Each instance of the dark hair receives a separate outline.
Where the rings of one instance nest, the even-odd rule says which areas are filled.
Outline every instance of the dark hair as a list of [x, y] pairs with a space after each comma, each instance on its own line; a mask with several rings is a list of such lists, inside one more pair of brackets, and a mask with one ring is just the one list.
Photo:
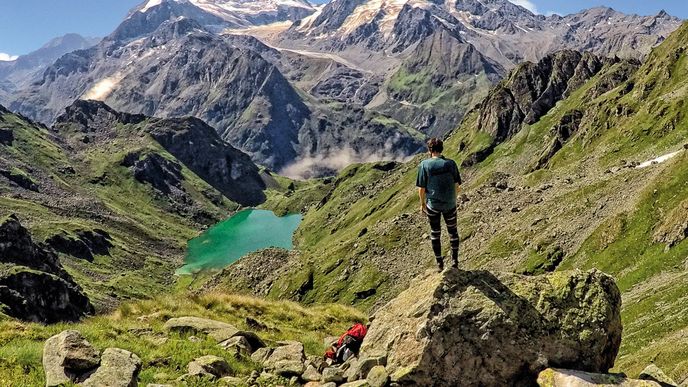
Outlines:
[[427, 145], [429, 152], [434, 153], [442, 153], [444, 148], [443, 141], [437, 138], [431, 138], [427, 143]]

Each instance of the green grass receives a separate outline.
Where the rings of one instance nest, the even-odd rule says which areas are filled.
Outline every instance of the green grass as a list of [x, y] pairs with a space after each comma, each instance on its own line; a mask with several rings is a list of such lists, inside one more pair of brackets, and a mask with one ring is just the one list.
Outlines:
[[246, 376], [258, 366], [247, 358], [236, 359], [210, 339], [200, 335], [201, 342], [193, 342], [188, 339], [189, 335], [169, 334], [162, 327], [169, 318], [189, 315], [214, 319], [232, 324], [241, 329], [249, 329], [246, 325], [246, 317], [254, 318], [267, 326], [268, 330], [256, 332], [271, 345], [280, 340], [297, 340], [303, 342], [309, 355], [322, 356], [324, 337], [341, 334], [356, 321], [365, 321], [366, 317], [356, 310], [338, 305], [324, 305], [308, 308], [289, 302], [271, 302], [245, 296], [217, 293], [195, 296], [182, 294], [163, 296], [147, 301], [126, 302], [112, 314], [89, 318], [80, 323], [47, 326], [21, 323], [7, 319], [0, 323], [0, 382], [12, 382], [4, 385], [30, 385], [35, 386], [45, 384], [41, 362], [43, 343], [49, 337], [67, 329], [75, 329], [81, 332], [89, 342], [101, 351], [109, 347], [123, 348], [135, 353], [142, 359], [143, 367], [139, 377], [140, 384], [170, 382], [185, 373], [187, 364], [195, 358], [205, 355], [215, 355], [226, 359], [235, 373], [240, 376]]

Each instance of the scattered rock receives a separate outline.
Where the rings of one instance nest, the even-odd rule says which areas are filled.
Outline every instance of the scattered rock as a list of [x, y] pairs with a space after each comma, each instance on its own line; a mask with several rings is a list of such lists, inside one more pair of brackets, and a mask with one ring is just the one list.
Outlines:
[[255, 351], [251, 356], [251, 359], [255, 362], [261, 364], [265, 363], [270, 356], [272, 354], [273, 350], [272, 348], [264, 347], [265, 348], [260, 348]]
[[46, 387], [57, 386], [70, 382], [77, 381], [77, 376], [95, 368], [100, 362], [100, 353], [77, 331], [69, 330], [63, 332], [48, 339], [44, 345], [42, 361], [46, 379]]
[[659, 383], [663, 387], [675, 387], [679, 384], [665, 374], [660, 368], [653, 364], [651, 364], [644, 369], [639, 375], [639, 379], [644, 380], [653, 381]]
[[542, 387], [591, 387], [606, 386], [610, 387], [614, 386], [625, 387], [660, 387], [658, 383], [649, 381], [628, 379], [623, 375], [590, 373], [581, 371], [548, 368], [540, 373], [537, 378], [538, 385]]
[[202, 339], [196, 336], [192, 335], [193, 336], [188, 337], [188, 340], [193, 343], [197, 343], [203, 341]]
[[[486, 271], [467, 272], [451, 269], [442, 274], [427, 274], [412, 282], [409, 288], [377, 312], [361, 350], [361, 357], [373, 356], [387, 350], [387, 369], [394, 383], [423, 385], [510, 385], [530, 382], [547, 366], [575, 364], [582, 370], [593, 372], [605, 372], [612, 367], [621, 342], [620, 293], [612, 278], [598, 271], [582, 272], [559, 272], [537, 277], [528, 277], [507, 273], [494, 274]], [[472, 348], [467, 352], [456, 348]]]
[[97, 370], [83, 383], [83, 387], [134, 387], [138, 385], [137, 378], [142, 365], [141, 360], [138, 356], [126, 350], [115, 348], [108, 348], [103, 353], [101, 359], [101, 363]]
[[251, 345], [248, 341], [245, 336], [236, 336], [221, 343], [220, 342], [220, 346], [224, 348], [236, 358], [239, 358], [243, 356], [250, 356], [254, 352]]
[[259, 336], [252, 332], [246, 331], [242, 331], [233, 327], [231, 328], [222, 329], [210, 332], [209, 336], [215, 340], [224, 347], [226, 342], [237, 337], [243, 337], [245, 341], [248, 345], [248, 348], [251, 354], [257, 349], [265, 347], [265, 344]]
[[301, 377], [304, 381], [311, 382], [313, 382], [320, 381], [322, 377], [321, 373], [317, 370], [315, 366], [311, 365], [308, 365], [305, 370]]
[[338, 384], [344, 381], [344, 374], [343, 370], [337, 367], [329, 367], [324, 369], [322, 373], [322, 377], [321, 382], [326, 383], [333, 382]]
[[358, 358], [353, 358], [348, 362], [349, 366], [344, 375], [349, 382], [365, 379], [369, 372], [376, 366], [386, 366], [387, 362], [387, 357], [383, 355], [381, 356], [364, 357]]
[[371, 369], [366, 378], [366, 380], [371, 387], [385, 387], [389, 382], [389, 375], [386, 370], [384, 366], [376, 366]]
[[15, 169], [10, 170], [0, 170], [0, 175], [3, 176], [20, 187], [30, 191], [39, 192], [39, 187], [37, 183], [28, 175], [22, 171]]
[[296, 342], [279, 342], [280, 346], [276, 348], [264, 363], [265, 368], [281, 376], [289, 377], [302, 375], [305, 370], [305, 357], [303, 344]]
[[218, 378], [232, 375], [232, 371], [227, 361], [220, 357], [211, 355], [208, 355], [197, 358], [188, 364], [188, 375], [197, 375], [210, 374]]
[[[360, 380], [358, 381], [351, 382], [345, 383], [340, 385], [340, 387], [369, 387], [369, 385], [367, 381], [365, 380]], [[332, 383], [333, 386], [336, 386], [336, 384]]]

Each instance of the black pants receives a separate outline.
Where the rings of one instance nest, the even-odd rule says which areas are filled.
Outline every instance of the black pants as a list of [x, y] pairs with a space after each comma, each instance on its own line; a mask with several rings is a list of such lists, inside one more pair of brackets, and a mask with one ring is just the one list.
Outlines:
[[452, 260], [456, 262], [458, 259], [458, 253], [460, 240], [459, 237], [457, 225], [457, 209], [455, 208], [445, 211], [438, 211], [427, 207], [427, 213], [431, 229], [431, 233], [430, 236], [433, 250], [437, 259], [441, 260], [442, 255], [441, 240], [441, 218], [444, 217], [448, 233], [450, 237], [450, 242], [452, 250]]

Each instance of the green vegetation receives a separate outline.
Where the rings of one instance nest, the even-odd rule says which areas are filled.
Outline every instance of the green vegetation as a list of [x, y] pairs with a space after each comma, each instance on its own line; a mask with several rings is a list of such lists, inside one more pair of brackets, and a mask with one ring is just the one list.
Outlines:
[[163, 329], [163, 325], [170, 317], [195, 316], [209, 318], [230, 323], [242, 329], [253, 330], [246, 324], [246, 318], [256, 319], [268, 329], [256, 332], [269, 344], [281, 340], [296, 340], [304, 342], [307, 354], [321, 356], [324, 351], [324, 337], [340, 334], [356, 321], [365, 321], [365, 316], [355, 310], [339, 305], [324, 305], [308, 308], [289, 302], [272, 302], [245, 296], [215, 293], [195, 296], [181, 294], [162, 296], [146, 301], [136, 301], [123, 303], [114, 313], [90, 318], [78, 324], [60, 324], [48, 326], [20, 323], [7, 318], [0, 320], [0, 384], [36, 386], [45, 384], [41, 362], [43, 342], [51, 336], [67, 329], [78, 329], [88, 341], [101, 351], [109, 347], [122, 348], [136, 353], [143, 360], [143, 369], [139, 378], [140, 385], [170, 382], [185, 373], [187, 364], [195, 358], [210, 354], [225, 358], [237, 375], [246, 375], [259, 367], [247, 358], [235, 358], [211, 339], [200, 337], [198, 342], [189, 341], [189, 335], [170, 334]]

